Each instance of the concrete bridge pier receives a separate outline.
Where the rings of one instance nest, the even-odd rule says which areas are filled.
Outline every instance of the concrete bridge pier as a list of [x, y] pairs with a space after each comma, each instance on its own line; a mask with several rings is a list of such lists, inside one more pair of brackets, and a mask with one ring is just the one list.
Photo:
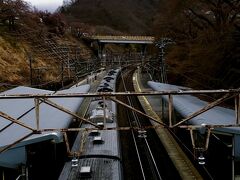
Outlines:
[[142, 47], [141, 52], [142, 58], [144, 58], [146, 54], [147, 50], [146, 52], [147, 48], [147, 44], [142, 44]]
[[103, 58], [104, 46], [105, 48], [105, 43], [98, 42], [98, 56], [101, 60]]

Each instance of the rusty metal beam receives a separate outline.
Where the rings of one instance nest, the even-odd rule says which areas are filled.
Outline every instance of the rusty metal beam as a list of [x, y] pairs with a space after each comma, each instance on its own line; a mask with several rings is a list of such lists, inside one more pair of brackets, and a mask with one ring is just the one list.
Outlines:
[[134, 130], [138, 131], [139, 130], [146, 129], [144, 130], [149, 129], [164, 128], [166, 128], [162, 126], [164, 125], [153, 125], [149, 126], [142, 126], [141, 128], [139, 127], [124, 127], [126, 126], [122, 127], [106, 127], [99, 129], [95, 127], [89, 128], [62, 128], [58, 129], [56, 128], [40, 129], [39, 132], [53, 132], [51, 131], [58, 132], [71, 132], [88, 131], [96, 130], [103, 131], [108, 131], [115, 130], [119, 131]]
[[70, 111], [70, 110], [67, 109], [62, 106], [59, 105], [48, 99], [44, 98], [40, 98], [39, 100], [57, 109], [59, 109], [59, 110], [64, 112], [70, 115], [71, 115], [76, 118], [81, 120], [82, 121], [83, 121], [94, 126], [94, 127], [101, 128], [98, 126], [94, 123], [84, 118], [79, 116], [75, 113]]
[[171, 129], [172, 125], [172, 106], [173, 100], [172, 95], [168, 95], [168, 99], [169, 99], [168, 103], [169, 107], [168, 106], [169, 116], [169, 126]]
[[195, 143], [195, 141], [193, 135], [193, 129], [190, 129], [190, 135], [193, 148], [194, 150], [196, 148]]
[[13, 143], [9, 145], [8, 145], [5, 147], [1, 149], [0, 150], [0, 154], [6, 151], [18, 143], [29, 137], [35, 133], [33, 132], [30, 133], [23, 137], [19, 139]]
[[109, 99], [119, 104], [132, 110], [137, 113], [142, 115], [159, 124], [163, 126], [163, 127], [167, 127], [168, 126], [164, 123], [160, 122], [156, 119], [138, 110], [132, 107], [127, 104], [122, 102], [122, 101], [109, 97], [108, 96]]
[[[217, 124], [213, 125], [203, 125], [207, 128], [212, 128], [213, 129], [217, 128], [221, 128], [236, 127], [240, 127], [240, 124], [236, 125], [238, 124], [228, 124], [224, 125]], [[203, 127], [200, 125], [181, 125], [177, 127], [180, 127], [178, 128], [191, 129], [195, 129]]]
[[233, 95], [227, 94], [225, 95], [221, 98], [211, 103], [210, 103], [206, 106], [199, 110], [200, 111], [195, 112], [189, 116], [185, 118], [181, 121], [172, 126], [172, 128], [176, 127], [185, 122], [201, 114], [218, 105], [224, 101], [227, 101], [225, 100], [235, 97], [233, 96], [237, 96], [235, 94]]
[[18, 99], [37, 98], [35, 97], [42, 98], [59, 98], [63, 97], [67, 98], [78, 97], [88, 97], [111, 96], [144, 96], [163, 95], [188, 95], [193, 94], [191, 95], [198, 94], [217, 94], [215, 93], [224, 94], [228, 93], [231, 94], [238, 94], [240, 93], [240, 89], [231, 89], [229, 90], [190, 90], [166, 91], [159, 91], [139, 92], [114, 92], [109, 92], [89, 93], [75, 93], [55, 94], [44, 94], [40, 95], [26, 94], [3, 95], [0, 95], [0, 99]]
[[207, 134], [205, 148], [205, 152], [208, 148], [210, 139], [211, 132], [211, 128], [208, 128], [207, 130]]
[[15, 119], [12, 117], [1, 111], [0, 112], [0, 116], [14, 123], [18, 124], [18, 125], [23, 127], [32, 131], [36, 131], [37, 130], [25, 124], [20, 121]]
[[67, 150], [67, 154], [70, 155], [71, 154], [70, 147], [68, 139], [67, 134], [66, 132], [63, 132], [63, 134], [66, 146]]
[[[18, 117], [16, 120], [18, 120], [25, 116], [26, 115], [36, 107], [32, 107], [32, 108], [28, 110]], [[2, 132], [13, 124], [15, 123], [13, 122], [10, 123], [1, 129], [0, 130], [0, 134]]]
[[34, 98], [35, 106], [35, 110], [36, 124], [37, 130], [41, 129], [40, 128], [40, 122], [39, 119], [40, 121], [39, 112], [39, 105], [40, 101], [39, 103], [39, 98]]
[[207, 131], [205, 142], [205, 144], [203, 148], [201, 147], [196, 147], [194, 136], [194, 132], [193, 132], [194, 130], [197, 131], [197, 129], [191, 129], [193, 128], [189, 129], [190, 133], [191, 140], [193, 149], [194, 149], [195, 152], [196, 149], [200, 149], [204, 151], [207, 151], [209, 144], [210, 137], [212, 128], [208, 128]]

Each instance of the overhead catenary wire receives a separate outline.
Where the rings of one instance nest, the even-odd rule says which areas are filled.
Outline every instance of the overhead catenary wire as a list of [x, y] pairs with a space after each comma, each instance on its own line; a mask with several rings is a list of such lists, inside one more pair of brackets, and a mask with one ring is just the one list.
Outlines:
[[[140, 167], [142, 176], [144, 180], [146, 179], [145, 174], [143, 168], [142, 162], [139, 152], [136, 141], [136, 138], [135, 138], [133, 130], [131, 130], [131, 134], [134, 142], [134, 146], [136, 150], [137, 155]], [[126, 91], [126, 87], [125, 82], [123, 77], [122, 72], [120, 72], [121, 80], [122, 80], [125, 91]], [[128, 118], [129, 120], [129, 114], [127, 114]], [[129, 123], [131, 123], [130, 120]]]
[[[195, 158], [195, 156], [193, 152], [186, 146], [188, 145], [183, 144], [185, 143], [181, 141], [181, 140], [175, 133], [172, 129], [168, 127], [167, 129], [169, 130], [169, 131], [182, 146], [183, 148], [187, 150], [192, 157]], [[162, 81], [164, 83], [168, 83], [167, 80], [167, 75], [166, 69], [165, 66], [165, 62], [163, 63], [161, 63], [161, 67], [162, 65], [161, 69], [162, 69], [161, 73], [162, 75], [160, 76], [165, 77], [166, 77], [166, 78], [163, 78]], [[212, 176], [205, 166], [206, 165], [202, 165], [203, 168], [206, 173], [211, 180], [213, 180], [213, 177]], [[181, 74], [183, 76], [190, 79], [192, 79], [187, 76], [185, 76]], [[162, 106], [164, 106], [163, 103]], [[162, 58], [163, 60], [163, 57]]]
[[[182, 141], [175, 133], [172, 129], [168, 128], [169, 131], [179, 143], [180, 144], [181, 144], [184, 149], [193, 157], [191, 158], [195, 158], [195, 156], [193, 152], [187, 147], [188, 146], [184, 144], [186, 143], [182, 142]], [[203, 168], [206, 173], [211, 180], [213, 180], [214, 179], [210, 172], [208, 171], [205, 165], [202, 165]]]
[[[155, 172], [156, 179], [157, 178], [161, 180], [162, 178], [158, 168], [155, 160], [150, 147], [147, 139], [143, 134], [143, 139], [146, 146], [144, 146], [147, 154], [146, 153], [146, 157], [148, 154], [148, 158], [147, 158], [150, 164], [153, 163], [151, 167], [153, 172]], [[143, 127], [136, 113], [137, 112], [132, 111], [132, 114], [134, 118], [134, 122], [135, 122], [137, 128], [141, 131]], [[122, 74], [121, 72], [121, 76], [123, 84], [125, 91], [127, 90], [126, 87], [124, 79]], [[130, 106], [133, 106], [133, 104], [131, 99], [128, 95], [127, 98], [127, 99]], [[142, 166], [142, 164], [140, 164], [142, 172], [144, 178], [145, 180], [145, 174], [144, 170]], [[136, 138], [133, 132], [133, 128], [132, 130], [133, 138], [136, 143]], [[129, 118], [128, 117], [129, 121], [130, 127], [133, 127], [133, 125]], [[137, 144], [135, 144], [135, 146], [138, 150]], [[140, 159], [139, 159], [140, 161], [142, 160]], [[128, 115], [129, 117], [129, 112]], [[138, 156], [139, 158], [139, 153]]]

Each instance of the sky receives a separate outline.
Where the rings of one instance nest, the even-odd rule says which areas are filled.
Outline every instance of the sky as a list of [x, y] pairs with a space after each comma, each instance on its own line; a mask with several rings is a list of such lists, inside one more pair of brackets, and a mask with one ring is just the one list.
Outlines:
[[40, 10], [46, 11], [44, 10], [46, 10], [50, 12], [54, 12], [57, 8], [63, 4], [63, 0], [26, 0], [24, 1], [28, 2], [33, 6]]

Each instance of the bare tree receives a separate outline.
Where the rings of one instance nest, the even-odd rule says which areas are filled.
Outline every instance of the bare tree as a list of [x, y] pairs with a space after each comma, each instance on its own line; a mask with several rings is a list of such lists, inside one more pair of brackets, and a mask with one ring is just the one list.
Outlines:
[[199, 27], [203, 28], [205, 29], [211, 27], [214, 31], [219, 32], [224, 32], [227, 30], [226, 29], [230, 28], [238, 23], [238, 17], [240, 10], [240, 4], [239, 0], [198, 0], [191, 4], [195, 4], [193, 5], [192, 5], [187, 8], [186, 15], [193, 23]]
[[0, 5], [0, 20], [3, 22], [7, 22], [10, 30], [13, 30], [15, 27], [15, 22], [16, 20], [21, 18], [29, 9], [29, 5], [25, 2], [21, 0], [1, 0]]

